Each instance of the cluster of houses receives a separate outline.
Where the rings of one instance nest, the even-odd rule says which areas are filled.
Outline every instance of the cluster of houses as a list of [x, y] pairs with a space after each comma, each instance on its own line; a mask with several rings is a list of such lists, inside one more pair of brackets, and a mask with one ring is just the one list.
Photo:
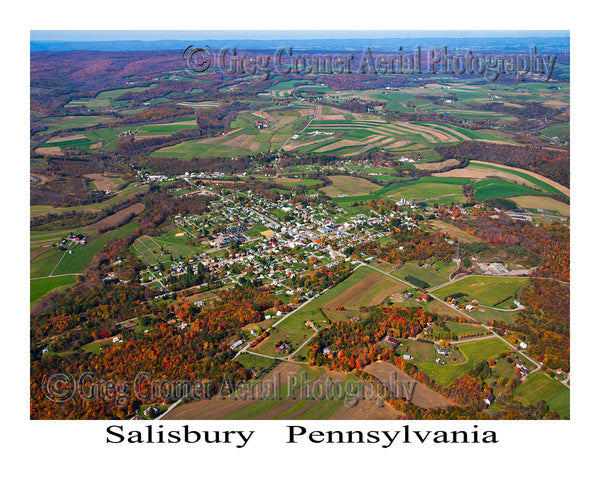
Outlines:
[[82, 244], [82, 245], [86, 243], [86, 239], [85, 235], [81, 234], [73, 234], [73, 232], [70, 232], [67, 238], [61, 241], [61, 245], [64, 245], [69, 241], [76, 245], [78, 244]]

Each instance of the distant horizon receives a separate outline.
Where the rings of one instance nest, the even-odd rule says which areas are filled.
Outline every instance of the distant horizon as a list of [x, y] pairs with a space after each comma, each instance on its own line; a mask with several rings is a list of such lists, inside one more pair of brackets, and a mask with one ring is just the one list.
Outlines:
[[290, 40], [298, 39], [309, 40], [322, 40], [333, 39], [340, 40], [363, 39], [371, 39], [375, 40], [396, 38], [401, 39], [432, 38], [537, 38], [570, 38], [570, 31], [566, 30], [400, 30], [396, 31], [392, 30], [205, 30], [201, 31], [179, 30], [172, 31], [154, 30], [30, 30], [30, 42], [44, 42], [48, 43], [137, 41], [142, 42], [190, 40], [200, 37], [210, 40]]

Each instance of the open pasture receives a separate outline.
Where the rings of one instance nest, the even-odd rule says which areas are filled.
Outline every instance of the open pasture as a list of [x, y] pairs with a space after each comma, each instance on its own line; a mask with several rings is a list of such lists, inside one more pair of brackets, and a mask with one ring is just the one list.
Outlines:
[[[196, 157], [211, 156], [234, 157], [240, 155], [250, 155], [258, 153], [278, 150], [290, 137], [302, 129], [308, 121], [307, 116], [301, 115], [298, 109], [291, 108], [284, 110], [270, 110], [258, 116], [253, 112], [242, 112], [230, 125], [233, 130], [224, 135], [198, 140], [186, 141], [173, 146], [163, 148], [152, 152], [151, 156], [174, 157], [185, 159], [190, 159]], [[265, 128], [259, 128], [264, 120], [269, 125]]]
[[116, 98], [126, 93], [135, 93], [147, 90], [153, 87], [154, 85], [147, 87], [136, 87], [104, 91], [96, 95], [93, 99], [86, 102], [85, 107], [92, 109], [105, 109], [123, 106], [129, 104], [129, 101], [117, 101]]
[[529, 279], [521, 277], [496, 277], [484, 275], [472, 275], [435, 290], [433, 293], [439, 298], [443, 300], [452, 295], [458, 293], [466, 293], [471, 299], [476, 299], [487, 306], [493, 306], [504, 300], [517, 297], [521, 289], [529, 283]]
[[431, 286], [439, 285], [448, 281], [450, 273], [454, 271], [457, 267], [455, 263], [439, 262], [435, 262], [423, 264], [423, 266], [419, 266], [419, 262], [414, 261], [412, 262], [408, 262], [399, 269], [389, 272], [393, 276], [403, 280], [405, 276], [411, 275], [426, 282]]
[[371, 194], [381, 187], [365, 179], [357, 177], [340, 175], [336, 176], [326, 177], [333, 183], [320, 189], [322, 192], [331, 197], [335, 197], [345, 195], [367, 195]]
[[100, 211], [104, 208], [112, 205], [120, 203], [126, 199], [131, 197], [139, 193], [143, 193], [147, 191], [150, 186], [147, 184], [141, 184], [132, 186], [120, 191], [113, 197], [106, 201], [87, 205], [68, 207], [56, 207], [45, 205], [30, 205], [30, 217], [32, 218], [40, 215], [44, 215], [50, 212], [57, 213], [68, 211]]
[[38, 122], [49, 127], [42, 133], [52, 133], [59, 130], [68, 129], [86, 128], [115, 121], [115, 117], [108, 115], [102, 116], [75, 116], [53, 117], [48, 117], [42, 119]]
[[544, 400], [547, 402], [556, 395], [567, 389], [557, 381], [550, 378], [542, 372], [535, 372], [528, 377], [527, 380], [516, 387], [513, 393], [514, 398], [526, 405], [533, 405]]
[[323, 306], [324, 311], [327, 315], [327, 310], [335, 310], [339, 304], [346, 310], [351, 310], [358, 311], [361, 306], [366, 306], [379, 305], [389, 296], [399, 292], [404, 291], [406, 286], [378, 272], [374, 272], [356, 284], [352, 286]]
[[483, 361], [496, 357], [503, 352], [510, 350], [509, 346], [501, 340], [497, 338], [486, 338], [456, 345], [458, 349], [466, 359], [463, 363], [440, 365], [433, 362], [414, 361], [420, 371], [424, 373], [438, 383], [446, 387], [462, 375], [466, 374], [478, 364]]
[[519, 207], [527, 209], [539, 209], [548, 210], [559, 213], [560, 215], [569, 216], [570, 214], [570, 205], [549, 197], [533, 196], [526, 195], [522, 196], [512, 197], [512, 200], [516, 202]]

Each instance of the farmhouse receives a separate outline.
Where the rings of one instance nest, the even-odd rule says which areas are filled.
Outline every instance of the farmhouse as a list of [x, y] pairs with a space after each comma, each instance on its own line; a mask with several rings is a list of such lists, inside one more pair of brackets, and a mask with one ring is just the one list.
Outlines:
[[233, 344], [229, 347], [233, 350], [235, 350], [243, 345], [244, 341], [240, 339], [241, 340], [238, 340]]
[[529, 371], [527, 367], [519, 361], [516, 361], [515, 363], [515, 367], [519, 369], [521, 376], [525, 376], [529, 374]]
[[493, 394], [491, 393], [489, 393], [484, 401], [489, 407], [495, 398]]
[[447, 358], [450, 354], [452, 352], [448, 349], [443, 348], [438, 345], [436, 345], [436, 351], [439, 355], [443, 355]]
[[291, 346], [289, 343], [285, 342], [280, 344], [274, 349], [278, 352], [282, 354], [284, 354], [288, 351]]
[[401, 345], [401, 342], [398, 340], [394, 338], [388, 336], [387, 338], [387, 342], [395, 348]]

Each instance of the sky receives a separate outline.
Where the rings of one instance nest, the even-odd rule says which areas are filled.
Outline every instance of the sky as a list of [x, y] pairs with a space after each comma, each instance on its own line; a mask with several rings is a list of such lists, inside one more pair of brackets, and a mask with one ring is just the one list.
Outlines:
[[232, 30], [204, 30], [200, 31], [182, 30], [30, 30], [30, 41], [112, 41], [135, 40], [147, 41], [168, 40], [186, 40], [200, 35], [204, 38], [217, 39], [253, 39], [262, 40], [285, 39], [335, 39], [350, 38], [354, 39], [365, 38], [477, 38], [506, 37], [569, 37], [569, 31], [561, 30], [461, 30], [352, 30]]

